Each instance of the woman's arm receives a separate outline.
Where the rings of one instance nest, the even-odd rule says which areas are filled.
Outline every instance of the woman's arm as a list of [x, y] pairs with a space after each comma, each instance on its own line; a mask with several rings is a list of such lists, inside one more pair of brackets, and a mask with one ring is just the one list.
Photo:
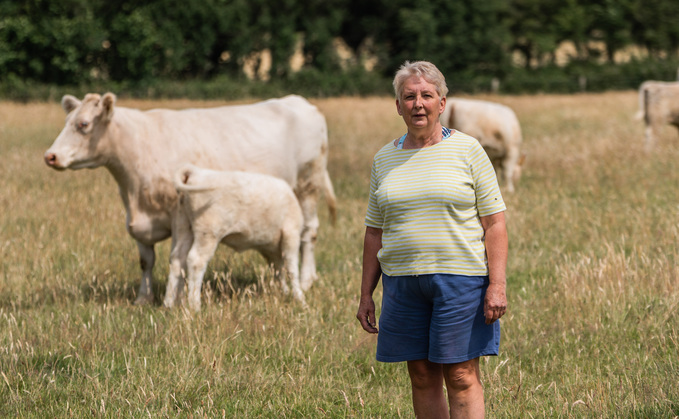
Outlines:
[[372, 296], [381, 276], [381, 270], [379, 261], [376, 255], [382, 246], [382, 229], [371, 227], [366, 227], [364, 242], [363, 257], [363, 263], [361, 289], [361, 293], [357, 317], [364, 330], [370, 333], [377, 333], [375, 311], [375, 305]]
[[489, 285], [486, 293], [484, 305], [484, 311], [486, 319], [486, 324], [490, 324], [504, 315], [507, 309], [506, 286], [506, 270], [508, 254], [508, 237], [506, 229], [505, 216], [503, 211], [489, 216], [480, 217], [485, 234], [485, 241], [489, 272]]

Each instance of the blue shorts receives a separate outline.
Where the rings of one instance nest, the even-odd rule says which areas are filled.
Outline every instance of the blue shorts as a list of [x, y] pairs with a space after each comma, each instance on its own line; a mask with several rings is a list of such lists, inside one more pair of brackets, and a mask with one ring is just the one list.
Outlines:
[[489, 325], [485, 325], [485, 318], [483, 310], [485, 293], [489, 283], [488, 276], [471, 276], [444, 274], [433, 274], [414, 276], [399, 276], [393, 277], [383, 274], [383, 294], [382, 307], [380, 316], [376, 359], [382, 362], [397, 362], [427, 359], [433, 362], [446, 364], [463, 362], [482, 356], [499, 354], [500, 326], [499, 320]]

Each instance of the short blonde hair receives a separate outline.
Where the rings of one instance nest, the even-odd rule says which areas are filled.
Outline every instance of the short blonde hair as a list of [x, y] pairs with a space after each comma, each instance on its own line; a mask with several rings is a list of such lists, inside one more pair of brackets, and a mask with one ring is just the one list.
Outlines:
[[448, 89], [446, 83], [445, 78], [438, 68], [432, 63], [425, 61], [405, 61], [396, 73], [393, 82], [394, 91], [397, 99], [401, 99], [404, 84], [407, 79], [413, 76], [421, 77], [435, 86], [437, 92], [441, 98], [445, 97], [448, 93]]

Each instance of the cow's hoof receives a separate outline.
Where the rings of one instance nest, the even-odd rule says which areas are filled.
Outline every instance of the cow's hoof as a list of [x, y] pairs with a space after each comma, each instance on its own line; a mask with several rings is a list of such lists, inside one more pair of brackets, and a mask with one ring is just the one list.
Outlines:
[[305, 278], [300, 282], [301, 288], [304, 291], [308, 291], [311, 287], [313, 283], [317, 280], [317, 275], [310, 275]]
[[294, 297], [297, 302], [303, 306], [301, 307], [308, 307], [308, 306], [305, 299], [304, 294], [300, 293], [294, 293]]
[[304, 296], [300, 296], [302, 297], [295, 297], [295, 300], [300, 307], [304, 309], [308, 309], [309, 307], [309, 306]]
[[139, 295], [136, 299], [134, 303], [136, 305], [148, 305], [153, 303], [153, 296], [151, 295]]

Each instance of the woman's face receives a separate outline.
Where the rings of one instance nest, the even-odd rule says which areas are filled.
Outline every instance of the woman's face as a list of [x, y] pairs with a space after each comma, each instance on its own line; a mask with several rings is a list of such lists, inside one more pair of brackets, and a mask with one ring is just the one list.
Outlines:
[[405, 81], [401, 98], [396, 100], [397, 110], [404, 120], [409, 129], [420, 129], [430, 127], [437, 123], [440, 115], [445, 108], [445, 98], [439, 97], [435, 85], [431, 84], [421, 77], [416, 76], [412, 76]]

